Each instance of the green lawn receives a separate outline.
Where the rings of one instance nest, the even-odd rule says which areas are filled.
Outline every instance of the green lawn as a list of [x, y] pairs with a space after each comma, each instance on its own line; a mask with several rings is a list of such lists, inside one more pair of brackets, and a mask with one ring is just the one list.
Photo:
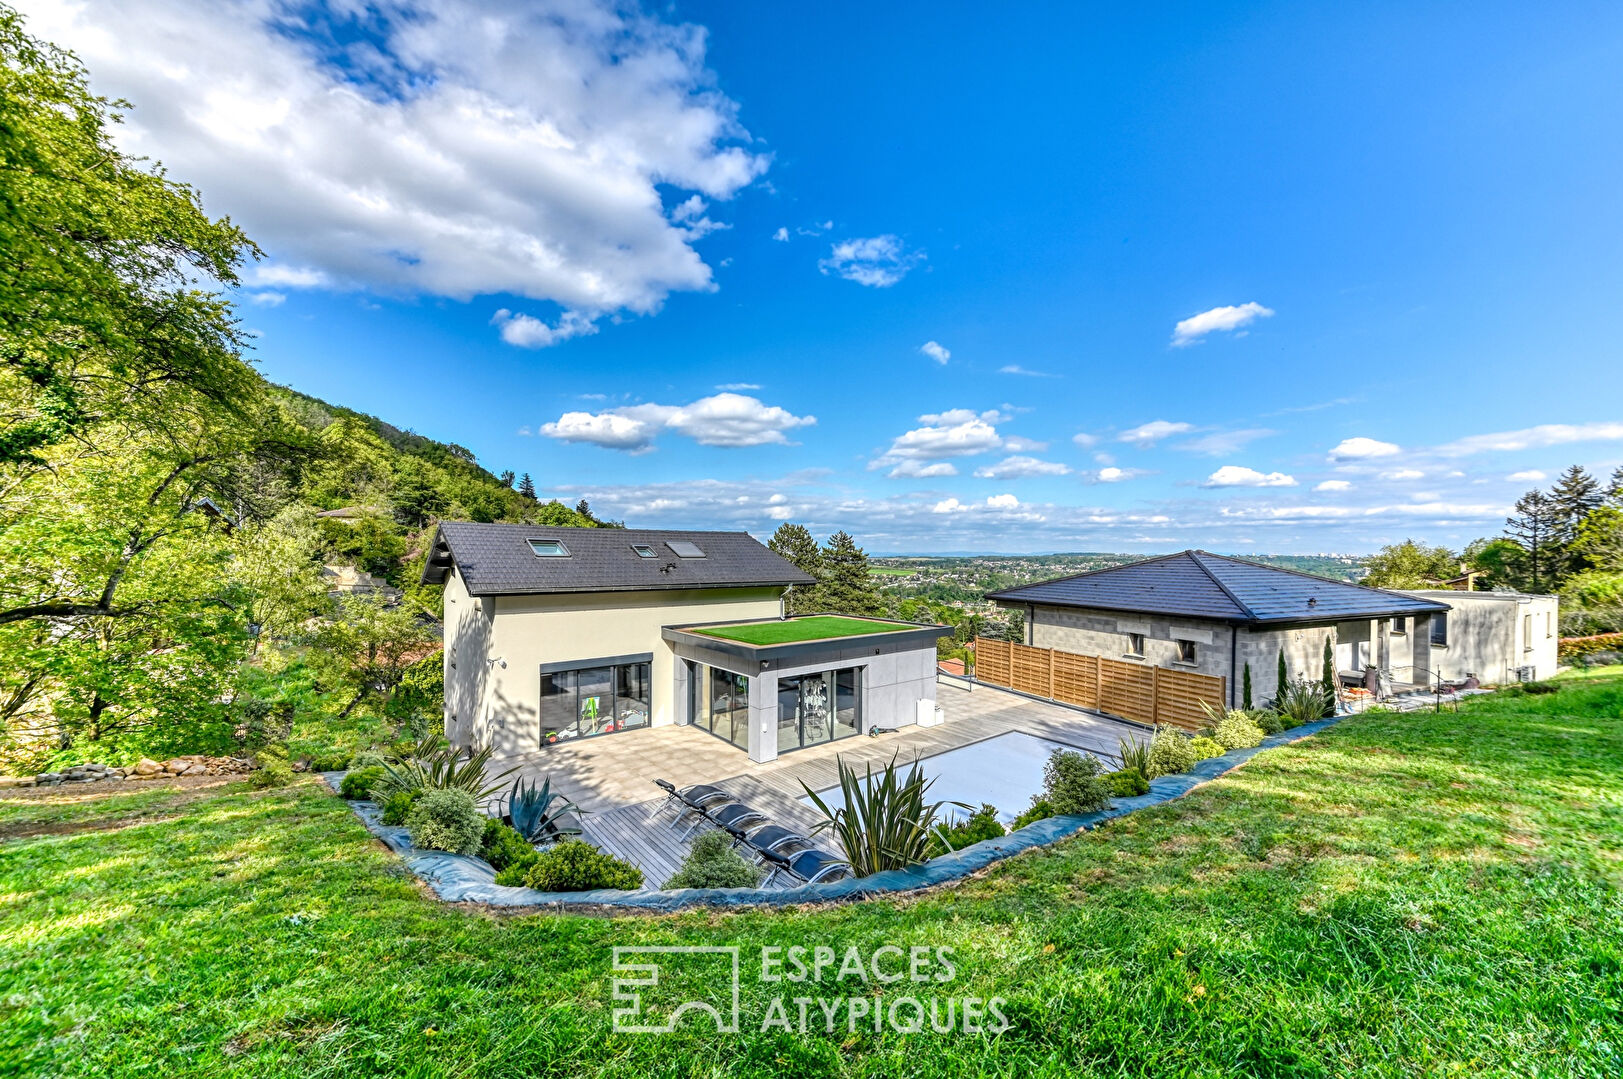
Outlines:
[[[0, 796], [0, 1074], [60, 1075], [885, 1076], [1442, 1075], [1618, 1076], [1623, 1059], [1623, 671], [1571, 680], [1561, 694], [1487, 698], [1455, 714], [1367, 715], [1255, 760], [1175, 803], [1143, 812], [932, 895], [821, 910], [615, 919], [548, 915], [502, 916], [437, 905], [314, 779], [280, 791], [60, 790], [44, 801]], [[958, 973], [947, 994], [1003, 997], [1010, 1028], [1000, 1036], [884, 1033], [758, 1031], [770, 999], [809, 991], [760, 981], [750, 950], [762, 944], [953, 947]], [[611, 947], [637, 944], [744, 945], [743, 1033], [721, 1036], [690, 1021], [676, 1035], [613, 1035], [609, 1025]], [[825, 984], [811, 996], [864, 992]], [[868, 989], [880, 1001], [910, 989]]]
[[903, 628], [894, 623], [830, 615], [811, 615], [782, 620], [700, 628], [691, 632], [759, 646], [893, 632]]

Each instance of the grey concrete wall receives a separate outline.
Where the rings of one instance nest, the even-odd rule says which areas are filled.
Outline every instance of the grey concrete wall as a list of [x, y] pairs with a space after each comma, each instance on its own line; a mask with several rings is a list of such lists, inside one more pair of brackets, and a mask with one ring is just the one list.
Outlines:
[[[1278, 658], [1281, 651], [1285, 654], [1288, 678], [1318, 680], [1322, 676], [1324, 643], [1329, 640], [1334, 648], [1336, 636], [1336, 626], [1263, 628], [1259, 630], [1240, 629], [1238, 637], [1237, 683], [1243, 679], [1244, 665], [1249, 664], [1251, 668], [1254, 704], [1260, 705], [1276, 695]], [[1237, 701], [1240, 691], [1236, 687], [1235, 694]]]
[[1534, 666], [1536, 678], [1548, 678], [1556, 672], [1559, 637], [1558, 598], [1547, 595], [1439, 590], [1414, 590], [1411, 594], [1448, 603], [1452, 609], [1447, 613], [1448, 639], [1446, 646], [1428, 646], [1431, 669], [1446, 680], [1461, 680], [1471, 673], [1488, 684], [1514, 680], [1517, 667]]

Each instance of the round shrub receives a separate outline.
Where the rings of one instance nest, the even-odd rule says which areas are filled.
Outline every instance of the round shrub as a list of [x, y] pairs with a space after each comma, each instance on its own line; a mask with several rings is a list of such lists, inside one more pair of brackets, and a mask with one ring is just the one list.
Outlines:
[[405, 824], [411, 810], [422, 793], [422, 789], [404, 790], [397, 789], [387, 794], [380, 803], [381, 823], [388, 826], [399, 826]]
[[384, 772], [380, 765], [352, 770], [346, 773], [340, 785], [340, 796], [346, 799], [371, 799], [373, 787], [383, 778]]
[[1111, 785], [1101, 774], [1101, 764], [1097, 758], [1072, 751], [1056, 750], [1044, 766], [1044, 796], [1056, 815], [1079, 815], [1098, 811], [1107, 807], [1111, 795]]
[[536, 852], [517, 830], [500, 820], [492, 818], [485, 823], [481, 843], [480, 856], [494, 868], [499, 871], [518, 861], [522, 861]]
[[759, 883], [760, 875], [757, 869], [737, 853], [726, 834], [718, 831], [706, 831], [694, 840], [688, 855], [679, 871], [664, 883], [666, 889], [691, 888], [753, 888]]
[[1152, 779], [1164, 775], [1186, 771], [1195, 764], [1197, 759], [1190, 746], [1191, 739], [1176, 729], [1164, 726], [1158, 728], [1150, 744], [1150, 765], [1147, 778]]
[[1137, 768], [1127, 768], [1114, 772], [1108, 773], [1105, 777], [1110, 783], [1113, 796], [1121, 798], [1138, 796], [1149, 793], [1149, 781]]
[[424, 792], [407, 814], [406, 823], [413, 845], [422, 850], [439, 850], [468, 855], [479, 853], [486, 818], [481, 814], [471, 793], [457, 789], [435, 789]]
[[1277, 734], [1289, 727], [1297, 725], [1292, 719], [1272, 710], [1266, 709], [1261, 709], [1243, 712], [1267, 735]]
[[381, 753], [373, 749], [365, 749], [356, 753], [348, 760], [348, 769], [355, 770], [373, 767], [382, 768], [387, 762], [387, 758]]
[[1050, 803], [1044, 797], [1038, 796], [1033, 798], [1031, 806], [1017, 817], [1011, 825], [1011, 830], [1020, 828], [1040, 820], [1047, 819], [1055, 815]]
[[258, 767], [249, 777], [251, 785], [260, 789], [289, 785], [295, 778], [285, 747], [270, 744], [259, 750], [255, 756]]
[[510, 887], [525, 887], [529, 870], [540, 857], [540, 852], [532, 847], [526, 853], [518, 855], [495, 875], [494, 884]]
[[1191, 740], [1190, 747], [1198, 761], [1222, 755], [1227, 750], [1213, 738], [1205, 736], [1199, 736]]
[[1251, 747], [1259, 744], [1264, 739], [1264, 731], [1243, 712], [1229, 712], [1217, 725], [1213, 738], [1227, 750]]
[[527, 872], [524, 883], [530, 888], [551, 892], [569, 892], [609, 889], [631, 890], [641, 887], [643, 879], [641, 870], [611, 855], [599, 851], [583, 841], [569, 838], [540, 853]]
[[951, 851], [960, 850], [979, 842], [1000, 837], [1007, 833], [998, 817], [996, 806], [983, 802], [980, 808], [965, 818], [954, 820], [949, 824], [939, 825], [930, 834], [926, 854], [932, 858]]

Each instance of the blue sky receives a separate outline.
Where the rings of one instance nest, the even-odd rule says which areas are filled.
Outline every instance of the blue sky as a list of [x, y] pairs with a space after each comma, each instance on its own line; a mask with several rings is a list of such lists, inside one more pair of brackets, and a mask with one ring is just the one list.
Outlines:
[[638, 12], [578, 4], [378, 4], [366, 23], [310, 5], [93, 0], [83, 5], [23, 3], [36, 32], [79, 50], [98, 88], [136, 103], [121, 139], [199, 186], [209, 209], [240, 221], [267, 252], [241, 299], [267, 377], [473, 450], [491, 470], [530, 471], [540, 489], [645, 526], [746, 528], [762, 536], [786, 518], [890, 552], [1212, 549], [1245, 552], [1364, 551], [1408, 536], [1455, 545], [1496, 530], [1514, 497], [1576, 461], [1604, 473], [1623, 462], [1623, 372], [1617, 333], [1623, 230], [1623, 10], [1613, 5], [1186, 5], [1123, 12], [1087, 6], [677, 4]]

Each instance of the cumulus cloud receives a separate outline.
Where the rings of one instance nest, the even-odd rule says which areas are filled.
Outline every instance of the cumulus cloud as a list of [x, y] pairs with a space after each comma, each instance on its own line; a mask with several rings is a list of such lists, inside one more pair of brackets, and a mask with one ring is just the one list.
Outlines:
[[938, 363], [945, 365], [951, 357], [951, 351], [932, 339], [920, 347], [919, 352], [933, 359]]
[[918, 420], [923, 426], [910, 430], [895, 438], [887, 450], [870, 462], [870, 469], [899, 466], [904, 461], [937, 461], [951, 458], [976, 455], [1005, 447], [1005, 439], [997, 432], [996, 425], [1008, 417], [995, 410], [978, 413], [967, 409], [954, 409], [942, 413], [921, 415]]
[[247, 294], [251, 303], [262, 306], [279, 306], [285, 301], [286, 297], [284, 293], [272, 291], [260, 291]]
[[1350, 490], [1352, 485], [1348, 480], [1329, 479], [1321, 482], [1314, 487], [1314, 490], [1320, 492], [1340, 492]]
[[935, 478], [957, 476], [958, 469], [948, 461], [927, 462], [917, 459], [907, 459], [901, 461], [886, 475], [890, 478]]
[[1213, 472], [1201, 486], [1211, 488], [1234, 487], [1281, 487], [1296, 486], [1297, 482], [1292, 476], [1279, 472], [1264, 473], [1246, 466], [1225, 465]]
[[1176, 444], [1173, 448], [1184, 451], [1211, 456], [1225, 456], [1237, 452], [1252, 442], [1276, 434], [1273, 430], [1257, 428], [1214, 432]]
[[1018, 508], [1020, 504], [1016, 496], [1008, 493], [986, 497], [986, 506], [993, 509], [1010, 510]]
[[821, 273], [834, 275], [870, 287], [888, 287], [897, 283], [927, 256], [921, 251], [909, 251], [899, 237], [890, 233], [874, 237], [845, 240], [832, 245], [830, 256], [818, 262]]
[[932, 512], [939, 514], [966, 512], [970, 507], [961, 503], [956, 497], [950, 497], [934, 504]]
[[1386, 471], [1382, 473], [1380, 478], [1392, 481], [1408, 481], [1423, 478], [1424, 472], [1420, 470], [1409, 468], [1401, 468]]
[[546, 348], [575, 337], [591, 335], [599, 331], [591, 317], [576, 311], [565, 311], [554, 326], [528, 314], [516, 313], [504, 308], [497, 310], [491, 320], [491, 324], [497, 326], [502, 340], [513, 346], [535, 349]]
[[1043, 460], [1029, 456], [1015, 455], [1006, 458], [999, 462], [976, 469], [974, 475], [979, 478], [994, 479], [1005, 479], [1052, 475], [1065, 475], [1070, 473], [1071, 469], [1063, 463]]
[[[765, 172], [769, 158], [750, 149], [734, 103], [718, 91], [706, 65], [704, 28], [670, 23], [608, 0], [548, 0], [530, 5], [472, 6], [445, 0], [381, 0], [377, 4], [292, 8], [272, 0], [93, 0], [40, 7], [31, 15], [31, 31], [74, 50], [87, 65], [97, 92], [131, 100], [136, 106], [115, 133], [125, 150], [158, 159], [200, 189], [211, 213], [230, 213], [271, 255], [250, 280], [281, 287], [357, 287], [462, 299], [503, 292], [582, 313], [653, 312], [672, 291], [710, 290], [713, 275], [692, 244], [719, 225], [705, 216], [706, 199], [728, 199]], [[530, 344], [550, 338], [517, 316], [503, 324], [504, 335]], [[661, 191], [678, 192], [669, 210]]]
[[634, 453], [650, 452], [658, 433], [669, 431], [708, 446], [741, 447], [790, 443], [785, 432], [816, 423], [815, 416], [797, 417], [780, 407], [766, 405], [756, 398], [732, 393], [719, 393], [683, 406], [648, 404], [626, 406], [595, 414], [582, 411], [569, 412], [539, 428], [542, 435], [563, 441], [582, 442]]
[[1072, 441], [1077, 445], [1085, 448], [1094, 446], [1098, 441], [1098, 437], [1092, 434], [1085, 432], [1079, 432], [1072, 436]]
[[1512, 473], [1505, 478], [1510, 482], [1541, 482], [1547, 478], [1547, 474], [1541, 470], [1531, 469]]
[[789, 243], [790, 237], [787, 227], [779, 227], [773, 234], [771, 238], [775, 241]]
[[1330, 450], [1329, 456], [1333, 460], [1356, 460], [1392, 456], [1401, 453], [1401, 447], [1395, 444], [1366, 437], [1356, 437], [1343, 440]]
[[1270, 317], [1276, 312], [1258, 303], [1249, 302], [1236, 306], [1220, 306], [1182, 320], [1176, 323], [1171, 344], [1176, 347], [1184, 347], [1196, 343], [1212, 332], [1232, 332], [1240, 330], [1260, 318]]
[[1132, 479], [1145, 473], [1141, 470], [1135, 469], [1126, 469], [1114, 466], [1107, 466], [1092, 472], [1085, 472], [1081, 474], [1087, 482], [1105, 484], [1120, 482]]
[[1190, 432], [1195, 429], [1191, 423], [1155, 420], [1123, 432], [1118, 437], [1119, 441], [1143, 447], [1150, 446], [1168, 437]]
[[1438, 446], [1435, 453], [1450, 457], [1497, 451], [1516, 451], [1589, 441], [1612, 441], [1623, 440], [1623, 423], [1598, 422], [1583, 424], [1546, 424], [1513, 431], [1471, 436]]

